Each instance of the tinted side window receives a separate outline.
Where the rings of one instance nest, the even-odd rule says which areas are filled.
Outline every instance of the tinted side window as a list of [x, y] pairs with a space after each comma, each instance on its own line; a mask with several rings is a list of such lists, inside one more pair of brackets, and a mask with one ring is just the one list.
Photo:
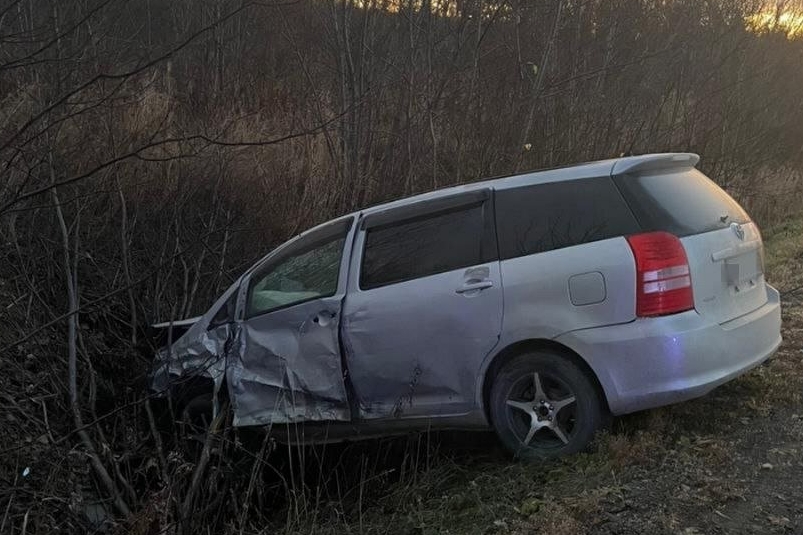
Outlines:
[[369, 289], [484, 263], [495, 257], [495, 244], [489, 244], [487, 228], [484, 222], [484, 203], [450, 211], [368, 229], [362, 261], [360, 283], [361, 289]]
[[496, 208], [500, 255], [503, 260], [639, 232], [639, 225], [610, 178], [593, 178], [552, 183], [496, 191]]
[[696, 170], [677, 173], [670, 173], [642, 176], [626, 176], [616, 177], [615, 181], [645, 231], [667, 231], [681, 237], [728, 227], [732, 222], [743, 223], [749, 222], [749, 218], [745, 211], [724, 191], [702, 173]]

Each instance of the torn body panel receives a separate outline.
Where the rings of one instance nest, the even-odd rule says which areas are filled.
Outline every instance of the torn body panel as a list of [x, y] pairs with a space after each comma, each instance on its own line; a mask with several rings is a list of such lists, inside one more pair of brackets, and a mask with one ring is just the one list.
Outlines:
[[163, 348], [159, 354], [160, 363], [152, 377], [151, 388], [154, 392], [167, 392], [174, 386], [194, 375], [199, 375], [213, 380], [216, 395], [225, 380], [234, 413], [234, 425], [239, 426], [326, 420], [341, 421], [350, 419], [347, 396], [342, 378], [338, 336], [338, 313], [332, 317], [327, 308], [336, 305], [316, 300], [272, 314], [244, 321], [223, 324], [209, 329], [208, 321], [200, 320], [169, 349]]
[[242, 426], [307, 421], [349, 421], [351, 416], [343, 376], [339, 346], [339, 298], [328, 298], [315, 300], [235, 324], [235, 340], [228, 364], [228, 387], [234, 410], [234, 424]]
[[199, 376], [211, 379], [215, 385], [215, 393], [220, 389], [225, 373], [225, 353], [232, 334], [231, 321], [214, 321], [235, 298], [239, 287], [239, 280], [229, 287], [209, 310], [201, 317], [158, 324], [151, 326], [157, 329], [166, 330], [172, 334], [173, 324], [186, 331], [181, 336], [177, 337], [173, 343], [159, 349], [156, 356], [156, 362], [150, 380], [150, 388], [157, 395], [164, 395], [170, 392], [177, 382], [184, 381], [189, 377]]
[[164, 393], [169, 391], [173, 383], [179, 378], [184, 378], [196, 375], [207, 377], [219, 384], [225, 371], [225, 361], [222, 357], [225, 353], [225, 346], [231, 331], [230, 325], [224, 324], [209, 331], [203, 330], [194, 337], [190, 330], [171, 348], [164, 348], [159, 351], [157, 358], [159, 362], [152, 376], [151, 383], [151, 389], [157, 393]]
[[284, 244], [258, 263], [224, 293], [213, 307], [167, 350], [160, 353], [160, 364], [152, 382], [152, 389], [169, 389], [171, 380], [197, 372], [213, 380], [217, 407], [217, 393], [225, 381], [234, 416], [234, 426], [245, 426], [306, 421], [347, 421], [351, 419], [350, 402], [345, 385], [340, 348], [340, 325], [341, 305], [345, 291], [349, 257], [343, 251], [350, 251], [354, 219], [353, 215], [313, 229]]

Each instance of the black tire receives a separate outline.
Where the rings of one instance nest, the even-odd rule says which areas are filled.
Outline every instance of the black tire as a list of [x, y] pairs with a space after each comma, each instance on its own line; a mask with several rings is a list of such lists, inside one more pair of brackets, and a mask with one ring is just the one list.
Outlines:
[[[490, 410], [493, 425], [497, 434], [505, 446], [518, 458], [525, 460], [544, 460], [585, 450], [593, 439], [596, 432], [606, 425], [609, 415], [605, 404], [593, 381], [575, 364], [567, 357], [547, 351], [534, 351], [517, 356], [503, 366], [493, 380], [490, 398]], [[540, 393], [536, 386], [536, 377], [541, 384]]]
[[180, 438], [185, 452], [191, 457], [199, 456], [203, 446], [212, 421], [213, 407], [213, 396], [211, 392], [197, 395], [188, 401], [182, 408], [179, 422]]

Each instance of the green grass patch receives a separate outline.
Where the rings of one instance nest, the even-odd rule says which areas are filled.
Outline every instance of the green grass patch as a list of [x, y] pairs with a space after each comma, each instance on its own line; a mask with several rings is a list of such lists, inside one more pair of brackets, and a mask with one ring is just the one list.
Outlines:
[[782, 290], [791, 289], [801, 284], [800, 269], [803, 265], [803, 217], [793, 219], [771, 228], [764, 232], [765, 255], [765, 271], [769, 282], [776, 285]]

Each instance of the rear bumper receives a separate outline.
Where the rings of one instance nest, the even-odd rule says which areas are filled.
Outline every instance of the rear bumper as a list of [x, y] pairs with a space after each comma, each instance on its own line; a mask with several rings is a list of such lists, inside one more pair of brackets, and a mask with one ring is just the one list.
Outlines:
[[779, 292], [767, 285], [768, 302], [751, 313], [723, 324], [709, 323], [695, 311], [659, 318], [640, 319], [627, 324], [571, 332], [560, 336], [555, 340], [573, 349], [586, 360], [599, 379], [607, 398], [610, 410], [617, 415], [674, 403], [697, 397], [759, 365], [773, 354], [781, 343], [781, 317]]

